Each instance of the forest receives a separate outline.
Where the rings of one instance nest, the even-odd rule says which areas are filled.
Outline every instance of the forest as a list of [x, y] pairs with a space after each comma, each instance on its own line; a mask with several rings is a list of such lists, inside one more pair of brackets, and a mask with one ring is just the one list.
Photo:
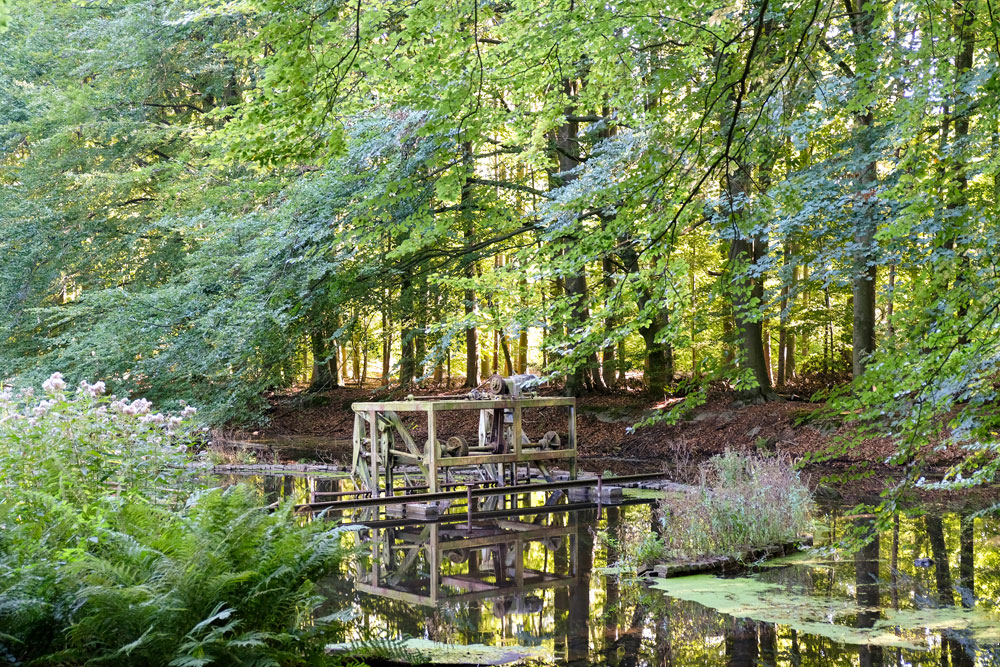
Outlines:
[[[984, 488], [994, 511], [1000, 446], [1000, 9], [990, 0], [739, 0], [616, 0], [0, 0], [0, 446], [0, 486], [26, 493], [60, 537], [43, 552], [16, 552], [0, 534], [0, 658], [42, 659], [5, 644], [30, 646], [75, 595], [52, 602], [63, 550], [86, 552], [85, 537], [115, 516], [121, 534], [139, 531], [163, 550], [136, 510], [111, 516], [108, 502], [174, 503], [176, 454], [222, 432], [260, 433], [285, 414], [322, 403], [347, 414], [351, 398], [468, 393], [495, 375], [535, 374], [551, 395], [623, 401], [636, 408], [625, 435], [695, 423], [700, 410], [723, 402], [760, 420], [835, 425], [820, 445], [795, 449], [798, 466], [862, 461], [892, 480], [864, 496], [878, 520], [860, 531], [892, 530], [911, 490]], [[289, 635], [187, 639], [190, 655], [234, 661], [252, 640], [287, 650], [274, 664], [294, 664], [303, 617], [317, 607], [309, 583], [323, 563], [348, 558], [312, 528], [273, 547], [276, 569], [284, 547], [316, 555], [289, 583], [299, 629]], [[255, 501], [243, 490], [203, 499], [184, 558]], [[234, 578], [247, 554], [296, 520], [279, 513], [253, 527], [231, 557]], [[5, 604], [32, 596], [48, 600], [8, 635]], [[100, 638], [99, 609], [75, 651], [39, 664], [76, 664]], [[24, 545], [38, 539], [13, 505], [0, 498], [0, 526], [18, 524]], [[140, 443], [112, 467], [86, 443]], [[43, 560], [54, 568], [29, 595], [21, 567]], [[146, 477], [143, 463], [165, 442], [172, 452]], [[946, 552], [939, 519], [929, 535], [937, 560]], [[84, 507], [70, 530], [61, 503]], [[219, 606], [203, 632], [228, 619]], [[215, 602], [207, 592], [199, 613], [208, 618]], [[848, 465], [842, 478], [866, 476]]]

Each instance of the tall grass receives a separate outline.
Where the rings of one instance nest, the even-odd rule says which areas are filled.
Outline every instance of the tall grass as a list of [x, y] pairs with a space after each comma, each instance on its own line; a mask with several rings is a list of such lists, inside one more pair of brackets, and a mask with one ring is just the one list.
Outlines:
[[262, 499], [245, 486], [225, 490], [198, 488], [186, 471], [191, 440], [198, 433], [191, 408], [182, 415], [154, 414], [148, 402], [105, 397], [97, 384], [69, 390], [59, 375], [46, 382], [46, 396], [0, 394], [0, 661], [46, 665], [170, 665], [178, 667], [241, 664], [267, 665], [326, 664], [325, 644], [339, 628], [329, 620], [313, 618], [320, 601], [313, 582], [337, 566], [343, 553], [338, 535], [319, 524], [302, 524], [288, 504], [272, 512], [262, 509]]
[[812, 500], [809, 490], [789, 458], [777, 455], [767, 456], [748, 455], [728, 450], [722, 455], [715, 456], [701, 466], [699, 479], [693, 493], [668, 495], [661, 505], [664, 524], [663, 541], [667, 555], [677, 558], [695, 558], [713, 555], [739, 556], [749, 548], [784, 543], [794, 539], [810, 529]]

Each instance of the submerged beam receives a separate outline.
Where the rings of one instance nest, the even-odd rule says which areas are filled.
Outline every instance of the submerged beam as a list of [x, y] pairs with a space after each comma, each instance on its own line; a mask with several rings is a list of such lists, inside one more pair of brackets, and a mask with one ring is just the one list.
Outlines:
[[[596, 486], [602, 477], [580, 479], [489, 488], [466, 490], [365, 498], [350, 500], [300, 504], [295, 506], [296, 511], [308, 511], [324, 509], [351, 509], [367, 507], [462, 499], [467, 497], [478, 498], [502, 495], [517, 495], [539, 491], [554, 491], [563, 489]], [[664, 479], [663, 473], [647, 473], [603, 478], [603, 483], [619, 485]]]

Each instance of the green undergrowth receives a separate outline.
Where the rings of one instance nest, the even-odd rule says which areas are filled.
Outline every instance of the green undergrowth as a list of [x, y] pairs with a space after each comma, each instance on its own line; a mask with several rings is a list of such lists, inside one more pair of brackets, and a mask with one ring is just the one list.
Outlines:
[[46, 395], [0, 393], [0, 661], [36, 665], [272, 665], [330, 664], [324, 647], [341, 629], [337, 617], [315, 618], [320, 600], [314, 582], [337, 566], [344, 556], [338, 533], [297, 518], [290, 503], [268, 512], [262, 498], [247, 486], [204, 488], [188, 473], [191, 447], [199, 432], [192, 407], [177, 415], [155, 414], [147, 401], [104, 396], [101, 383], [70, 390], [56, 374], [45, 383]]
[[775, 455], [744, 454], [727, 450], [724, 454], [713, 457], [701, 466], [694, 492], [681, 494], [666, 494], [661, 502], [662, 537], [650, 536], [641, 547], [645, 562], [668, 559], [694, 559], [713, 556], [740, 557], [751, 548], [790, 542], [811, 529], [812, 498], [808, 488], [789, 459]]

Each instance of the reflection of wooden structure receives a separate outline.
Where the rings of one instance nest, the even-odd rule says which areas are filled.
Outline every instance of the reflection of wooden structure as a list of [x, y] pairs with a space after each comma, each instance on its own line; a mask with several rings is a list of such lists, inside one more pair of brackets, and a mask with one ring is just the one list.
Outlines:
[[[462, 469], [477, 477], [476, 483], [519, 484], [521, 468], [528, 467], [527, 478], [536, 470], [545, 479], [552, 480], [547, 465], [554, 461], [567, 461], [571, 478], [576, 478], [576, 406], [574, 397], [520, 397], [515, 391], [485, 398], [449, 398], [355, 403], [351, 406], [355, 413], [353, 444], [352, 473], [363, 488], [376, 497], [394, 494], [396, 476], [401, 473], [408, 487], [413, 487], [411, 475], [423, 477], [424, 485], [432, 494], [438, 491], [440, 478]], [[523, 421], [524, 410], [564, 406], [567, 416], [567, 429], [564, 435], [551, 431], [534, 440], [525, 433]], [[446, 411], [480, 411], [479, 439], [471, 447], [461, 434], [440, 434], [438, 418]], [[420, 443], [399, 415], [407, 413], [421, 413], [426, 416], [426, 440]]]
[[[443, 602], [459, 602], [513, 596], [523, 599], [523, 593], [530, 590], [571, 585], [576, 569], [576, 526], [546, 526], [510, 520], [502, 520], [468, 529], [435, 524], [372, 530], [370, 534], [371, 567], [361, 563], [356, 587], [359, 591], [423, 606], [435, 606]], [[563, 549], [565, 540], [569, 543], [570, 557], [564, 572], [553, 572], [532, 568], [525, 558], [529, 545], [534, 542], [549, 550]], [[544, 559], [550, 570], [557, 559], [551, 556]], [[503, 601], [498, 601], [494, 608], [500, 609]]]

